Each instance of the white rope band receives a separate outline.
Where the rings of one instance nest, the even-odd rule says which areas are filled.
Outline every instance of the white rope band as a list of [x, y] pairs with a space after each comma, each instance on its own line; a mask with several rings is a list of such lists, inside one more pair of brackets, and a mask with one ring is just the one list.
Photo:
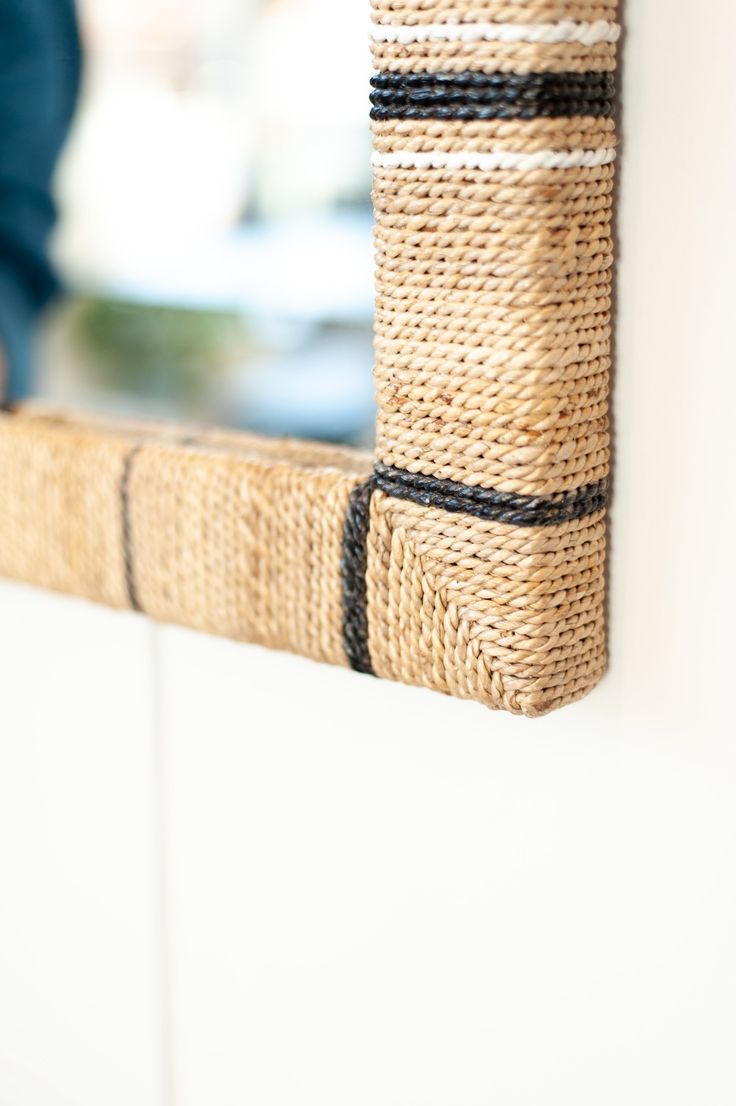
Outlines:
[[371, 39], [376, 42], [409, 44], [430, 41], [459, 41], [463, 42], [492, 41], [506, 43], [538, 43], [542, 44], [575, 43], [591, 46], [601, 43], [614, 43], [618, 41], [621, 29], [619, 24], [605, 21], [577, 22], [567, 20], [554, 23], [540, 23], [520, 24], [498, 23], [431, 24], [404, 26], [377, 25], [371, 28]]
[[612, 148], [603, 148], [596, 150], [585, 150], [581, 149], [566, 151], [542, 150], [531, 152], [502, 151], [487, 153], [472, 151], [445, 152], [441, 151], [420, 152], [408, 150], [398, 150], [385, 153], [375, 152], [371, 161], [375, 168], [439, 169], [460, 170], [464, 169], [532, 171], [538, 169], [559, 169], [605, 166], [615, 161], [616, 151]]

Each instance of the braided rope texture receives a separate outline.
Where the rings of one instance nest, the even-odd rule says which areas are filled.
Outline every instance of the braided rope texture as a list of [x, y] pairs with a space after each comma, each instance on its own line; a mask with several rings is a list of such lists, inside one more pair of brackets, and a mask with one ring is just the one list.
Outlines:
[[124, 608], [135, 608], [158, 620], [298, 653], [345, 667], [349, 662], [343, 646], [343, 527], [350, 495], [370, 474], [371, 456], [338, 448], [231, 433], [187, 431], [181, 428], [29, 410], [0, 417], [0, 508], [4, 517], [0, 538], [0, 575]]
[[261, 644], [534, 717], [581, 697], [596, 684], [606, 665], [604, 610], [612, 258], [611, 219], [615, 152], [614, 75], [617, 32], [615, 0], [372, 0], [374, 70], [372, 101], [376, 274], [375, 373], [378, 407], [376, 456], [309, 443], [55, 411], [32, 405], [0, 416], [0, 575], [145, 613], [154, 618]]
[[615, 149], [614, 78], [617, 38], [616, 5], [605, 0], [373, 0], [373, 119], [377, 274], [376, 340], [377, 450], [368, 544], [368, 648], [375, 673], [534, 717], [578, 698], [592, 688], [604, 670], [605, 503], [609, 464], [608, 405], [612, 257], [611, 216]]

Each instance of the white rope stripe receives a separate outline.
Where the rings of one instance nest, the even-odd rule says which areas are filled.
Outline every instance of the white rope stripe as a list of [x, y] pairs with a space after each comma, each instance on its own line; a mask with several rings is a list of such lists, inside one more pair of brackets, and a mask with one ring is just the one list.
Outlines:
[[575, 43], [591, 46], [600, 43], [614, 43], [618, 41], [621, 29], [619, 24], [605, 21], [577, 22], [567, 20], [554, 23], [541, 23], [519, 24], [497, 23], [429, 24], [405, 26], [376, 25], [371, 28], [371, 39], [376, 42], [409, 44], [430, 41], [458, 41], [465, 42], [492, 41], [504, 43], [538, 43], [542, 44]]
[[399, 150], [383, 153], [375, 152], [372, 157], [372, 165], [376, 168], [439, 169], [460, 170], [464, 169], [529, 171], [539, 169], [559, 169], [605, 166], [615, 161], [616, 151], [612, 147], [594, 150], [579, 149], [567, 151], [543, 150], [531, 152], [502, 151], [487, 153], [472, 151], [445, 152], [441, 151], [420, 152], [408, 150]]

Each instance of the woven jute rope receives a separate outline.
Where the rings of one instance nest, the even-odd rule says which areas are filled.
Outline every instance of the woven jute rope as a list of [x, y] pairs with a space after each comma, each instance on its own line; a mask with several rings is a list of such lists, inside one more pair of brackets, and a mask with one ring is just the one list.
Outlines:
[[615, 21], [619, 0], [504, 0], [478, 0], [474, 3], [455, 0], [372, 0], [373, 21], [379, 24], [456, 23], [492, 22], [503, 23], [550, 23], [568, 20], [578, 22]]
[[615, 146], [613, 76], [618, 29], [614, 2], [464, 2], [456, 0], [373, 0], [373, 113], [377, 268], [376, 375], [378, 397], [377, 456], [368, 540], [368, 618], [370, 657], [376, 674], [434, 688], [533, 716], [575, 699], [595, 685], [605, 666], [604, 585], [612, 246], [611, 215]]
[[31, 408], [0, 416], [0, 574], [235, 638], [249, 640], [534, 717], [573, 700], [594, 687], [606, 664], [604, 616], [612, 249], [611, 222], [616, 135], [614, 117], [615, 3], [604, 0], [373, 0], [372, 44], [375, 66], [372, 96], [376, 270], [375, 373], [378, 405], [376, 457], [329, 446]]
[[0, 540], [0, 574], [121, 607], [141, 610], [151, 617], [303, 654], [335, 664], [349, 664], [343, 645], [342, 559], [344, 522], [350, 493], [370, 472], [370, 457], [349, 451], [306, 443], [272, 441], [254, 436], [85, 418], [34, 410], [0, 417], [0, 500], [5, 518]]

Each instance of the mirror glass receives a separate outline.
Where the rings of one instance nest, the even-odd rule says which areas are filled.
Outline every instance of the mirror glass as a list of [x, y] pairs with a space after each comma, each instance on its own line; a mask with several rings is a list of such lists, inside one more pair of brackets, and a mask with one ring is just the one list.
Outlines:
[[39, 341], [36, 389], [44, 398], [78, 406], [172, 418], [189, 418], [280, 434], [370, 445], [373, 424], [372, 341], [373, 290], [368, 109], [370, 62], [366, 31], [366, 0], [78, 0], [78, 14], [84, 53], [83, 79], [74, 124], [57, 170], [55, 187], [60, 213], [52, 248], [67, 294], [45, 315]]

